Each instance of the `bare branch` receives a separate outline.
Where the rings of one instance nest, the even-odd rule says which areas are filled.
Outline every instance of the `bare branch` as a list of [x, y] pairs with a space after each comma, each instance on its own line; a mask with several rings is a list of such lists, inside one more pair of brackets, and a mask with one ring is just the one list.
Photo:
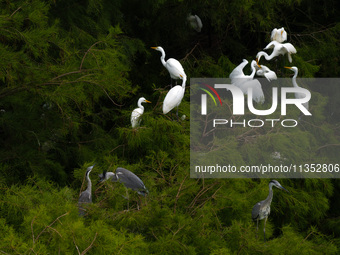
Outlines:
[[87, 55], [94, 46], [100, 43], [102, 43], [102, 41], [99, 41], [97, 42], [90, 46], [90, 47], [85, 53], [82, 59], [79, 70], [81, 71], [82, 69], [83, 63]]
[[35, 237], [34, 243], [38, 240], [42, 233], [46, 231], [46, 229], [50, 228], [54, 223], [62, 217], [63, 217], [69, 214], [69, 212], [66, 213], [62, 215], [61, 215], [54, 220], [51, 224], [47, 226], [40, 232], [36, 238]]
[[91, 246], [89, 246], [80, 254], [83, 255], [87, 253], [87, 251], [88, 251], [92, 248], [93, 244], [95, 241], [97, 237], [97, 233], [96, 231], [95, 236], [90, 245]]

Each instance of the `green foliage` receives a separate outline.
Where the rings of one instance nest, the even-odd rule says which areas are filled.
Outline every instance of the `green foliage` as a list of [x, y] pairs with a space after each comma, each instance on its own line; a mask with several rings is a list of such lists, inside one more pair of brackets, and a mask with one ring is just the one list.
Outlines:
[[[255, 227], [251, 220], [251, 209], [256, 202], [265, 199], [268, 193], [268, 179], [191, 179], [189, 175], [190, 141], [190, 126], [202, 123], [190, 123], [189, 78], [184, 98], [179, 108], [179, 116], [186, 115], [186, 119], [177, 121], [175, 110], [163, 116], [161, 106], [169, 87], [169, 74], [159, 61], [160, 53], [150, 50], [150, 46], [163, 46], [168, 57], [177, 58], [183, 65], [188, 77], [226, 77], [244, 59], [251, 61], [269, 42], [271, 29], [284, 26], [289, 35], [288, 39], [297, 49], [292, 64], [299, 67], [299, 77], [338, 77], [340, 73], [338, 62], [340, 25], [338, 3], [329, 0], [323, 3], [327, 7], [320, 11], [320, 2], [283, 0], [277, 1], [149, 1], [115, 1], [20, 0], [16, 1], [0, 1], [0, 159], [0, 253], [13, 254], [260, 254], [338, 254], [340, 247], [340, 208], [337, 196], [340, 191], [339, 181], [335, 179], [282, 179], [278, 181], [291, 192], [287, 194], [275, 188], [271, 213], [266, 226], [267, 243], [262, 242], [262, 221], [257, 240]], [[317, 84], [309, 88], [312, 92], [310, 108], [314, 118], [302, 118], [298, 128], [287, 130], [278, 125], [273, 128], [253, 129], [229, 128], [228, 133], [216, 131], [214, 136], [202, 129], [202, 139], [191, 143], [202, 150], [210, 162], [217, 163], [211, 152], [218, 149], [224, 161], [234, 165], [256, 165], [266, 162], [274, 164], [339, 163], [339, 88], [335, 86], [321, 87]], [[97, 185], [97, 176], [104, 171], [113, 171], [118, 167], [127, 168], [139, 176], [151, 193], [143, 198], [130, 189], [128, 202], [125, 188], [121, 183], [108, 181]], [[93, 204], [86, 205], [87, 215], [79, 218], [77, 204], [79, 193], [86, 188], [85, 172], [87, 167], [96, 163], [91, 173]], [[130, 128], [130, 115], [141, 95], [154, 103], [146, 105], [140, 128]], [[282, 68], [289, 63], [284, 56], [264, 64], [276, 71], [278, 77], [291, 77], [292, 73]], [[202, 33], [192, 30], [186, 20], [188, 13], [197, 14], [203, 20]], [[299, 111], [290, 111], [290, 115], [298, 119]], [[265, 86], [265, 95], [270, 95], [270, 86]], [[273, 158], [273, 152], [280, 152], [281, 158]], [[224, 103], [231, 104], [228, 98]]]

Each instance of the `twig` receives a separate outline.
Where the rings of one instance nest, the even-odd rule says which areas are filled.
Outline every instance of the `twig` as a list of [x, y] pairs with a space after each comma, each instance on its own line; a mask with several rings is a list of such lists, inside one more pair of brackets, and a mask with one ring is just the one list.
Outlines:
[[81, 70], [83, 65], [84, 59], [85, 61], [86, 56], [94, 46], [102, 42], [103, 41], [99, 41], [95, 43], [91, 46], [90, 47], [86, 52], [83, 57], [81, 63], [79, 70]]
[[174, 213], [175, 215], [176, 211], [177, 202], [180, 196], [179, 195], [180, 192], [185, 181], [188, 176], [187, 174], [181, 183], [176, 196], [174, 206]]
[[40, 232], [36, 238], [35, 237], [34, 243], [38, 240], [41, 235], [46, 229], [51, 227], [54, 223], [62, 217], [63, 217], [69, 214], [69, 212], [66, 213], [62, 215], [61, 215], [54, 220], [51, 224], [47, 226]]
[[78, 247], [75, 242], [74, 235], [73, 238], [73, 242], [77, 250], [78, 254], [79, 255], [81, 255]]
[[15, 13], [21, 9], [21, 6], [19, 7], [11, 14], [9, 18], [11, 18]]
[[86, 254], [88, 250], [90, 250], [92, 248], [93, 244], [97, 237], [97, 233], [96, 231], [95, 236], [90, 245], [91, 246], [89, 246], [80, 254], [82, 255]]

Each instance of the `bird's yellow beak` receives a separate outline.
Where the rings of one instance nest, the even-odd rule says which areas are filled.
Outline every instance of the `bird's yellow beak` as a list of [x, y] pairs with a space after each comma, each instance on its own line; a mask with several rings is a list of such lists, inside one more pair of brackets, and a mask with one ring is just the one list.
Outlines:
[[256, 62], [258, 67], [261, 68], [261, 66], [258, 61], [258, 58], [256, 58]]
[[151, 103], [151, 101], [145, 100], [146, 103]]
[[284, 30], [282, 30], [281, 32], [281, 36], [283, 34]]
[[158, 48], [156, 47], [151, 47], [151, 48], [156, 50]]
[[179, 74], [182, 79], [184, 77], [180, 74]]
[[291, 69], [293, 68], [284, 66], [284, 68]]

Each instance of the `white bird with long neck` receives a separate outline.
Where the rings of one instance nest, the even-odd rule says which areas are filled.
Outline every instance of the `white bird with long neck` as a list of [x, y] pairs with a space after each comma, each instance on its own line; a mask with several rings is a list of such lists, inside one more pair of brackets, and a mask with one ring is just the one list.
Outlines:
[[275, 72], [269, 69], [268, 67], [264, 65], [259, 65], [257, 62], [257, 65], [255, 67], [257, 71], [256, 72], [256, 73], [258, 76], [262, 76], [266, 78], [269, 82], [273, 80], [277, 80], [277, 76]]
[[131, 116], [131, 122], [132, 128], [134, 128], [140, 125], [141, 119], [142, 114], [143, 116], [144, 110], [144, 105], [143, 107], [142, 103], [151, 103], [151, 102], [147, 100], [143, 97], [140, 97], [137, 104], [138, 106], [138, 108], [136, 108], [132, 111]]
[[287, 192], [290, 192], [284, 188], [278, 181], [274, 180], [273, 180], [269, 182], [269, 193], [266, 199], [255, 204], [252, 210], [252, 219], [257, 222], [257, 232], [258, 230], [258, 226], [259, 220], [265, 219], [264, 220], [264, 229], [263, 227], [264, 235], [264, 241], [266, 241], [265, 234], [265, 227], [267, 219], [270, 213], [270, 208], [273, 197], [273, 192], [272, 187], [274, 186]]
[[230, 74], [229, 77], [231, 79], [231, 83], [234, 84], [235, 84], [241, 81], [242, 82], [248, 81], [253, 79], [255, 75], [256, 69], [255, 70], [256, 61], [252, 60], [251, 65], [252, 73], [249, 75], [245, 75], [243, 71], [244, 67], [248, 64], [248, 60], [244, 59], [242, 60], [244, 61], [235, 68], [233, 70]]
[[180, 104], [184, 96], [185, 92], [186, 81], [186, 77], [182, 77], [182, 85], [177, 85], [171, 89], [170, 90], [165, 97], [164, 101], [163, 102], [163, 114], [167, 114], [169, 112], [174, 108], [177, 107], [177, 111], [176, 114], [178, 118], [178, 107]]
[[[298, 73], [298, 68], [294, 66], [292, 67], [284, 67], [288, 69], [289, 69], [294, 72], [294, 76], [292, 78], [292, 82], [294, 87], [296, 88], [300, 88], [301, 87], [297, 84], [296, 80]], [[300, 93], [295, 93], [295, 98], [298, 99], [305, 98], [305, 95]], [[309, 103], [307, 102], [302, 104], [308, 111], [309, 108]]]
[[276, 41], [280, 43], [281, 43], [287, 40], [287, 33], [284, 29], [283, 27], [279, 29], [275, 28], [272, 30], [271, 35], [271, 39], [272, 41]]
[[187, 18], [187, 19], [189, 22], [192, 28], [198, 32], [201, 32], [201, 30], [203, 26], [201, 19], [196, 15], [193, 15], [189, 14]]
[[171, 79], [177, 80], [178, 79], [183, 79], [187, 77], [182, 66], [179, 61], [173, 58], [169, 58], [166, 62], [165, 59], [165, 52], [163, 48], [159, 46], [155, 47], [150, 47], [153, 49], [161, 52], [162, 55], [161, 56], [160, 60], [163, 65], [168, 71], [170, 75]]
[[243, 71], [244, 67], [249, 63], [246, 59], [243, 59], [243, 62], [239, 65], [230, 73], [229, 78], [231, 79], [231, 83], [242, 90], [243, 94], [249, 95], [248, 94], [248, 88], [252, 88], [252, 97], [255, 102], [259, 103], [263, 103], [264, 101], [264, 95], [261, 84], [258, 80], [254, 79], [254, 78], [256, 71], [255, 67], [257, 64], [255, 60], [252, 61], [251, 64], [252, 73], [249, 75], [245, 75]]
[[268, 59], [268, 61], [280, 55], [284, 55], [287, 54], [289, 62], [291, 63], [292, 61], [292, 57], [291, 55], [296, 53], [297, 52], [294, 46], [290, 43], [280, 43], [276, 41], [272, 41], [264, 48], [265, 50], [273, 48], [273, 50], [271, 54], [269, 56], [266, 52], [262, 51], [258, 52], [256, 56], [257, 60], [258, 63], [263, 55], [267, 61]]

